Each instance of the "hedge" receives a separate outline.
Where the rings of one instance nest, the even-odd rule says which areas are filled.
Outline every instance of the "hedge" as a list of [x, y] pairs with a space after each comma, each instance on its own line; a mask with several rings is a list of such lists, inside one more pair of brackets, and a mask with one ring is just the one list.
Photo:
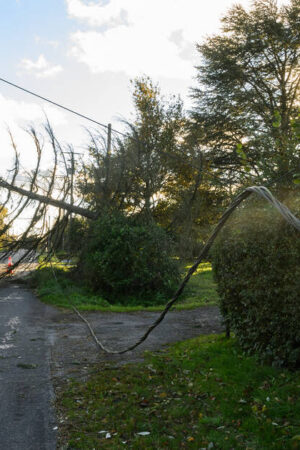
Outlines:
[[277, 366], [300, 367], [300, 233], [289, 225], [275, 212], [268, 207], [255, 206], [249, 211], [247, 206], [239, 211], [226, 227], [215, 245], [212, 256], [214, 275], [217, 282], [221, 309], [224, 319], [235, 333], [242, 348], [248, 353], [257, 353], [260, 359]]

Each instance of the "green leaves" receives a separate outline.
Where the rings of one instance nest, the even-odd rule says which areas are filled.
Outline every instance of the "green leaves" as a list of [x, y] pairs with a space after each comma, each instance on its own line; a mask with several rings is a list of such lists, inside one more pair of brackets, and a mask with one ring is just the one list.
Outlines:
[[296, 139], [300, 140], [300, 112], [299, 112], [297, 117], [291, 121], [291, 125]]
[[250, 172], [251, 169], [248, 164], [248, 161], [246, 153], [243, 151], [243, 147], [241, 143], [238, 143], [236, 147], [236, 151], [237, 153], [240, 157], [242, 161], [243, 166], [246, 172]]
[[238, 143], [236, 147], [236, 151], [239, 155], [244, 161], [247, 161], [247, 157], [245, 153], [242, 149], [242, 144], [240, 143]]
[[[299, 1], [288, 1], [285, 10], [275, 7], [273, 1], [255, 1], [249, 9], [237, 5], [232, 7], [223, 18], [221, 33], [208, 38], [198, 47], [200, 60], [197, 69], [197, 77], [198, 87], [191, 90], [194, 101], [194, 110], [192, 114], [197, 142], [209, 149], [207, 156], [220, 161], [225, 179], [227, 169], [236, 176], [237, 184], [243, 180], [246, 170], [271, 181], [280, 175], [279, 171], [286, 172], [286, 167], [291, 168], [297, 164], [298, 150], [295, 144], [294, 135], [299, 139], [300, 133], [299, 119], [294, 122], [298, 114], [297, 110], [299, 97], [297, 80], [299, 76], [299, 49], [296, 44], [299, 40], [298, 31]], [[239, 159], [233, 162], [228, 153], [228, 148], [235, 148], [237, 140], [247, 143], [247, 149], [243, 152], [240, 143], [237, 149]], [[287, 66], [289, 74], [282, 82], [282, 74], [286, 73]], [[290, 124], [292, 120], [295, 133], [291, 133]]]
[[94, 291], [99, 291], [113, 303], [121, 303], [125, 305], [148, 305], [163, 304], [172, 292], [179, 279], [179, 269], [177, 261], [171, 258], [172, 252], [172, 242], [163, 230], [154, 223], [146, 224], [132, 217], [127, 217], [119, 213], [102, 214], [96, 222], [92, 224], [86, 246], [82, 253], [79, 266], [84, 278]]
[[281, 116], [279, 112], [279, 111], [276, 110], [274, 113], [274, 119], [272, 123], [272, 126], [275, 128], [279, 128], [281, 125]]
[[[218, 291], [221, 301], [221, 312], [235, 333], [244, 351], [257, 354], [261, 360], [277, 366], [300, 367], [300, 330], [299, 326], [300, 318], [300, 305], [299, 301], [300, 283], [300, 245], [299, 232], [294, 231], [274, 212], [267, 207], [258, 208], [252, 207], [237, 214], [215, 246], [213, 258], [213, 266], [218, 287]], [[298, 184], [300, 181], [297, 177], [295, 180]], [[299, 215], [300, 210], [294, 212]]]
[[293, 178], [293, 183], [297, 185], [299, 185], [300, 183], [300, 174], [298, 173], [299, 174], [295, 174]]

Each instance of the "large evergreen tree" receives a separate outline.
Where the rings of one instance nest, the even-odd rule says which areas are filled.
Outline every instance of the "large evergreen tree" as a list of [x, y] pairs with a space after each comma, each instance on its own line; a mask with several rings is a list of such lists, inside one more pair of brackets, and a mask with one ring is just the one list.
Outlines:
[[148, 77], [142, 77], [133, 80], [133, 101], [135, 109], [135, 120], [129, 125], [130, 131], [130, 138], [127, 142], [127, 150], [133, 162], [132, 172], [134, 176], [133, 195], [132, 200], [138, 208], [143, 210], [148, 217], [153, 215], [155, 209], [164, 197], [164, 190], [166, 186], [175, 176], [176, 168], [178, 164], [178, 157], [183, 163], [183, 158], [179, 158], [180, 148], [179, 143], [183, 132], [184, 118], [182, 101], [177, 96], [167, 99], [162, 96], [159, 87]]
[[222, 20], [221, 34], [210, 37], [202, 44], [197, 46], [201, 59], [197, 72], [198, 86], [192, 90], [194, 109], [192, 113], [192, 134], [194, 139], [207, 149], [211, 162], [211, 166], [220, 172], [235, 174], [234, 183], [244, 177], [259, 177], [260, 181], [271, 180], [283, 176], [290, 170], [299, 167], [299, 148], [292, 125], [293, 120], [297, 117], [299, 109], [300, 77], [300, 0], [292, 0], [280, 8], [274, 0], [261, 0], [253, 2], [251, 10], [247, 11], [240, 5], [233, 6]]

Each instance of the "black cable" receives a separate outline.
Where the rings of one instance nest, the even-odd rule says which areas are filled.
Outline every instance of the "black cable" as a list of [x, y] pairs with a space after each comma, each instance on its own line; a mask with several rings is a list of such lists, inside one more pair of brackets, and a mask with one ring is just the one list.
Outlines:
[[[78, 116], [98, 125], [108, 130], [108, 125], [106, 125], [89, 117], [69, 108], [62, 105], [47, 98], [33, 92], [27, 89], [13, 83], [5, 79], [0, 78], [0, 82], [1, 81], [16, 88], [36, 97], [56, 106]], [[143, 143], [135, 138], [127, 134], [113, 128], [111, 128], [111, 131], [122, 136], [130, 139], [140, 144]], [[164, 151], [161, 153], [164, 153], [174, 158], [180, 159], [180, 156], [170, 154], [170, 153]], [[198, 170], [200, 169], [189, 163], [185, 163], [189, 166], [194, 169]]]
[[[1, 81], [10, 85], [25, 92], [43, 100], [54, 105], [58, 107], [74, 114], [78, 116], [96, 124], [106, 129], [108, 129], [108, 125], [106, 125], [91, 118], [76, 111], [64, 106], [49, 99], [33, 92], [29, 90], [15, 84], [9, 81], [2, 78], [0, 78], [0, 82]], [[116, 133], [125, 137], [127, 136], [126, 134], [114, 129], [111, 130]]]
[[[0, 81], [12, 86], [27, 93], [43, 100], [58, 107], [87, 120], [100, 126], [108, 130], [108, 126], [89, 117], [71, 109], [42, 96], [22, 87], [0, 77]], [[129, 135], [112, 128], [111, 127], [111, 131], [120, 135], [128, 138], [138, 143], [142, 143], [139, 140]], [[267, 186], [271, 186], [277, 181], [283, 178], [291, 172], [296, 171], [294, 169], [287, 172], [287, 173], [280, 177], [267, 184]], [[162, 151], [161, 153], [177, 159], [182, 159], [179, 155], [174, 154], [170, 154], [169, 152]], [[196, 170], [199, 170], [199, 168], [189, 163], [185, 162], [187, 165]], [[214, 179], [218, 178], [212, 174], [210, 174]]]

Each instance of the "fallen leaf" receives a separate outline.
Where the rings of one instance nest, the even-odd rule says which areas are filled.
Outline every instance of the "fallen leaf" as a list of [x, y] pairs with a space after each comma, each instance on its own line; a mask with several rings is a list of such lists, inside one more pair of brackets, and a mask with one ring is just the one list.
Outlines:
[[17, 366], [18, 367], [25, 369], [34, 369], [38, 367], [36, 366], [38, 365], [34, 364], [18, 363]]

